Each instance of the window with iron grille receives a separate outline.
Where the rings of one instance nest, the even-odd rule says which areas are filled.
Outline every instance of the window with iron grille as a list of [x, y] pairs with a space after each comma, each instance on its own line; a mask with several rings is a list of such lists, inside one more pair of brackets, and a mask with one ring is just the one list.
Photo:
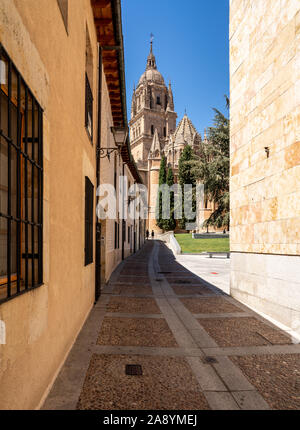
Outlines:
[[126, 221], [124, 220], [122, 220], [122, 248], [123, 246], [123, 245], [126, 241]]
[[93, 214], [94, 192], [94, 187], [88, 177], [85, 177], [85, 266], [89, 265], [89, 264], [93, 263]]
[[118, 155], [114, 154], [114, 188], [117, 193], [117, 156]]
[[86, 75], [86, 79], [85, 100], [85, 127], [92, 142], [93, 139], [93, 99], [91, 87], [89, 81], [87, 74]]
[[119, 249], [119, 244], [120, 228], [119, 223], [115, 222], [114, 237], [114, 247], [115, 249]]
[[118, 225], [116, 221], [114, 224], [115, 228], [114, 229], [114, 248], [117, 249], [117, 227]]
[[120, 225], [118, 222], [117, 229], [117, 249], [121, 248], [120, 247]]
[[43, 257], [42, 253], [43, 239], [43, 113], [42, 109], [4, 49], [0, 43], [0, 303], [40, 286], [43, 282]]

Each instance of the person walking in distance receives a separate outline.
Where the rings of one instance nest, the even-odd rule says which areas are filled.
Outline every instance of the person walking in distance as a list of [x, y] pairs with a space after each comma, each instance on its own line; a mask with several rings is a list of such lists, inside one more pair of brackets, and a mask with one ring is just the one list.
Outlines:
[[148, 241], [149, 238], [149, 231], [147, 228], [146, 233], [146, 237]]
[[154, 238], [154, 233], [153, 229], [151, 235], [153, 241]]

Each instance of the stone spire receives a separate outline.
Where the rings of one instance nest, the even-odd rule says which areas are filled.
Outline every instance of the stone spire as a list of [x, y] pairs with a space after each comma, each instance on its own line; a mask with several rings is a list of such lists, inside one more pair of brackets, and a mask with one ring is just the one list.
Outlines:
[[167, 109], [168, 111], [172, 111], [173, 113], [174, 109], [174, 103], [173, 94], [171, 86], [171, 82], [169, 82], [168, 95], [168, 102]]
[[188, 117], [186, 113], [178, 125], [176, 130], [174, 134], [175, 142], [176, 144], [180, 144], [187, 143], [191, 146], [193, 144], [195, 135], [199, 136], [196, 129], [191, 121]]
[[151, 36], [150, 48], [150, 52], [147, 59], [147, 63], [146, 70], [155, 69], [155, 70], [157, 69], [155, 55], [154, 57], [153, 50], [153, 39]]
[[157, 158], [161, 158], [161, 154], [162, 150], [160, 141], [157, 128], [156, 127], [154, 134], [152, 143], [151, 148], [149, 154], [149, 159]]

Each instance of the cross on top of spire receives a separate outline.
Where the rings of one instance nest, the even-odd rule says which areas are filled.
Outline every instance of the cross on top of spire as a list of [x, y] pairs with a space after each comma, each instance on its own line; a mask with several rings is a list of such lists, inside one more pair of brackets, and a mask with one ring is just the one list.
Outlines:
[[152, 49], [154, 37], [153, 33], [151, 31], [150, 36], [150, 42], [151, 48], [150, 49], [152, 53]]
[[151, 69], [157, 69], [155, 55], [154, 57], [153, 50], [153, 44], [154, 36], [152, 32], [150, 35], [150, 52], [147, 61], [147, 65], [146, 70]]

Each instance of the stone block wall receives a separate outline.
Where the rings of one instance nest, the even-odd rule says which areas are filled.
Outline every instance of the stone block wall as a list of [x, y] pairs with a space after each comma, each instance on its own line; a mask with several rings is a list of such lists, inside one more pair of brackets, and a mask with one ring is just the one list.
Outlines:
[[[300, 207], [300, 2], [296, 0], [230, 0], [230, 61], [231, 133], [231, 237], [232, 265], [231, 290], [233, 295], [289, 325], [300, 316], [300, 279], [292, 277], [300, 263]], [[280, 281], [280, 289], [276, 283], [275, 279]], [[276, 271], [281, 268], [279, 276]], [[287, 266], [292, 273], [287, 272]]]

